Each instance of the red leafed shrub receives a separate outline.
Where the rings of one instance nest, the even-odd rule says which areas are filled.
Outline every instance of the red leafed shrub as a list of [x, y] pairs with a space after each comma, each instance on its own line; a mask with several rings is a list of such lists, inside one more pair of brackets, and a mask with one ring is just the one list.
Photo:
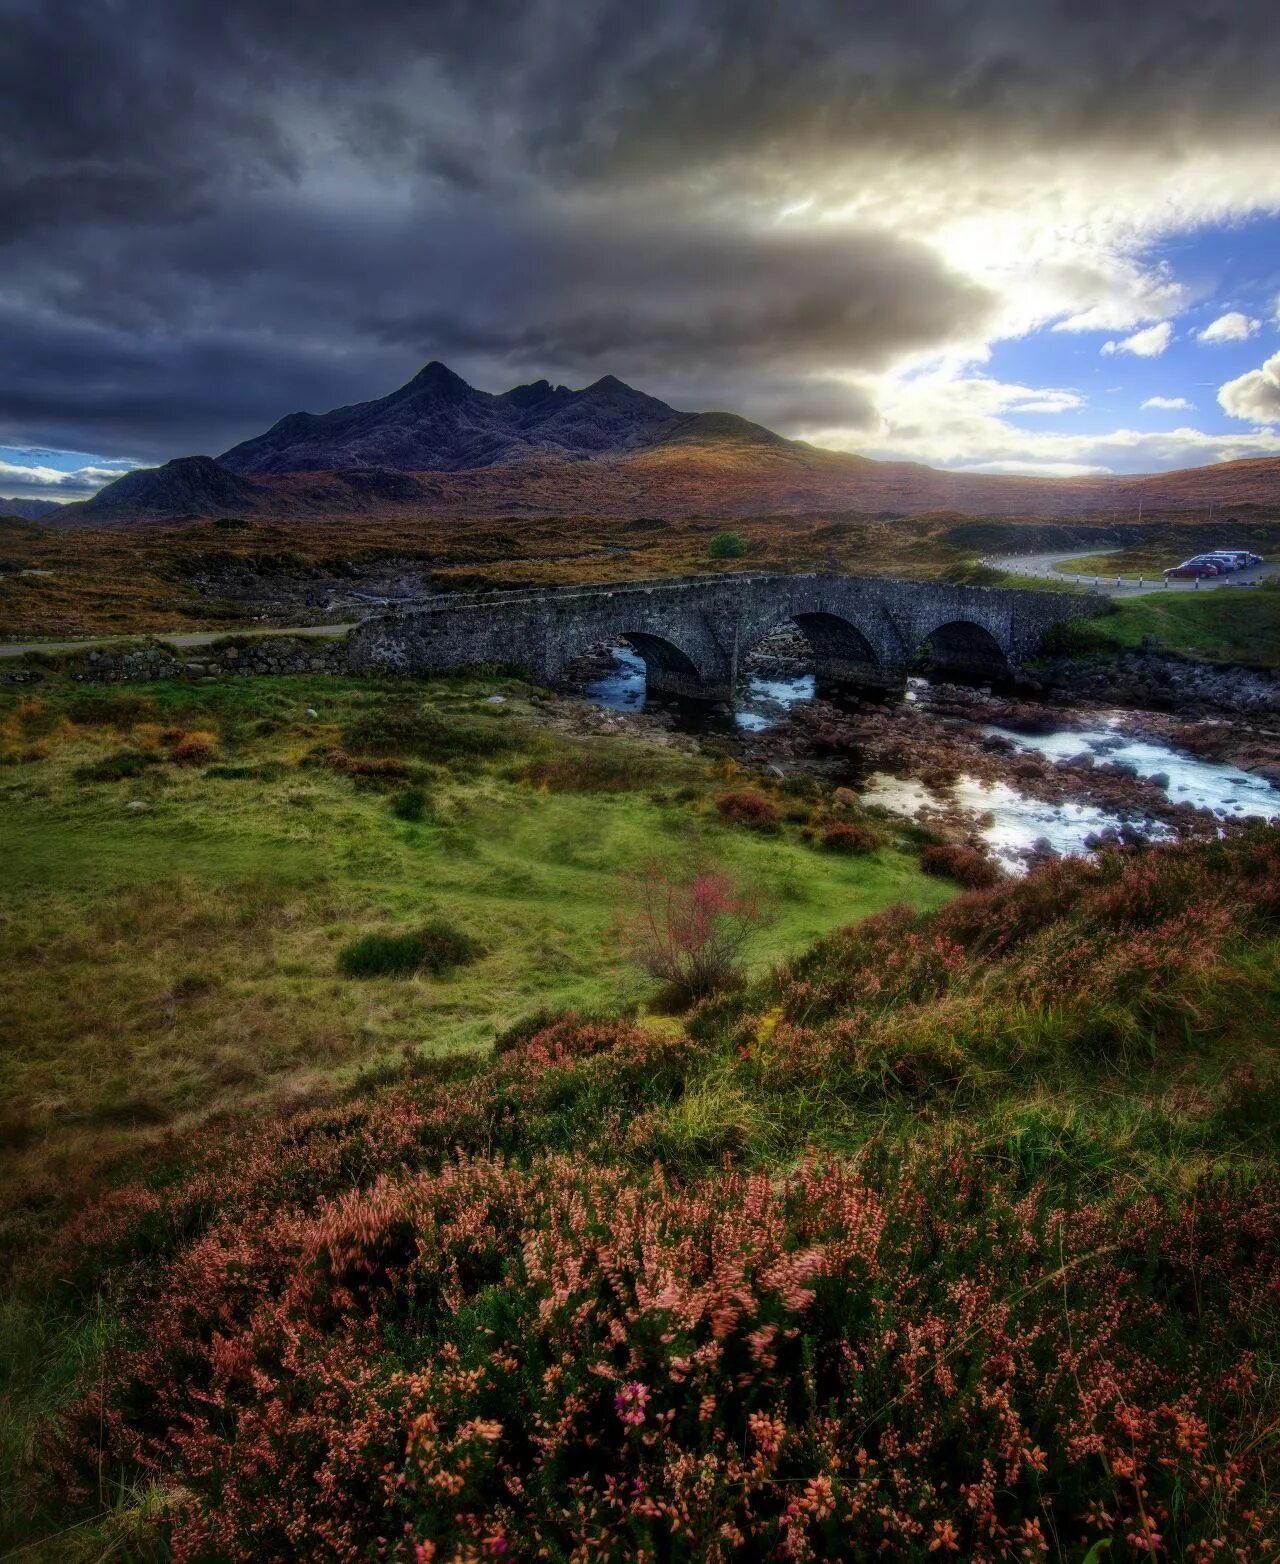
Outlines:
[[621, 924], [621, 943], [632, 961], [650, 976], [666, 984], [680, 1003], [691, 1004], [740, 981], [743, 955], [749, 940], [769, 922], [770, 914], [764, 899], [721, 872], [705, 869], [681, 880], [659, 864], [651, 864], [630, 879]]
[[396, 757], [355, 757], [341, 749], [334, 749], [323, 755], [320, 763], [328, 769], [342, 771], [355, 776], [381, 778], [400, 778], [410, 774], [410, 768], [406, 762]]
[[866, 854], [875, 851], [879, 843], [875, 832], [864, 826], [846, 822], [833, 822], [826, 827], [823, 833], [821, 844], [826, 851], [848, 854]]
[[645, 1031], [623, 1021], [584, 1021], [572, 1012], [538, 1031], [510, 1052], [517, 1054], [534, 1067], [556, 1067], [622, 1048], [648, 1048], [651, 1039]]
[[951, 879], [971, 890], [988, 888], [998, 883], [1001, 877], [999, 869], [979, 850], [960, 844], [943, 843], [926, 845], [921, 849], [920, 864], [924, 872], [938, 877]]
[[716, 808], [722, 819], [760, 832], [773, 832], [778, 829], [779, 821], [778, 808], [772, 800], [762, 795], [745, 792], [732, 792], [721, 795], [716, 802]]
[[174, 744], [171, 757], [180, 764], [203, 764], [213, 759], [216, 752], [216, 736], [210, 733], [196, 731], [183, 734]]

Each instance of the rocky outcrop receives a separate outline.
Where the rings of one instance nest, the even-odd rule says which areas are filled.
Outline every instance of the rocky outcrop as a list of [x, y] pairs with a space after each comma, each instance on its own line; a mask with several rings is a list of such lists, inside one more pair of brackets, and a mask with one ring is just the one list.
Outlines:
[[1033, 671], [1046, 696], [1055, 701], [1082, 699], [1141, 709], [1260, 715], [1280, 714], [1280, 675], [1245, 667], [1199, 663], [1163, 653], [1137, 651], [1107, 658], [1056, 657], [1039, 660]]

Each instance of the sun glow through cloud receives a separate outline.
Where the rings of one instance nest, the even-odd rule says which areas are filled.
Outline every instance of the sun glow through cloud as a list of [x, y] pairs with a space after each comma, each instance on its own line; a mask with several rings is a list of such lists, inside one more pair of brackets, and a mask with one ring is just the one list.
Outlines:
[[[577, 385], [611, 372], [686, 409], [722, 407], [843, 448], [957, 465], [1140, 470], [1272, 451], [1271, 363], [1279, 321], [1280, 135], [1264, 107], [1280, 54], [1270, 9], [1250, 0], [1221, 9], [1218, 50], [1206, 56], [1197, 25], [1154, 0], [1135, 0], [1122, 37], [1100, 16], [1051, 29], [1033, 8], [986, 0], [964, 27], [936, 0], [904, 32], [893, 18], [817, 5], [792, 14], [751, 7], [732, 27], [700, 0], [642, 15], [608, 4], [597, 28], [566, 30], [552, 0], [532, 0], [483, 32], [463, 16], [440, 28], [399, 5], [365, 25], [322, 0], [324, 50], [302, 49], [293, 23], [230, 0], [226, 27], [201, 30], [178, 8], [155, 15], [154, 57], [168, 66], [167, 88], [97, 19], [69, 41], [32, 5], [29, 43], [59, 52], [69, 81], [54, 134], [39, 135], [52, 108], [13, 81], [11, 237], [0, 336], [8, 372], [0, 398], [0, 441], [81, 451], [84, 482], [117, 459], [220, 450], [298, 407], [316, 411], [382, 393], [436, 356], [490, 390], [540, 376]], [[1198, 408], [1196, 428], [1159, 429], [1159, 415]], [[25, 483], [66, 487], [30, 466]], [[1194, 394], [1211, 358], [1214, 392]]]

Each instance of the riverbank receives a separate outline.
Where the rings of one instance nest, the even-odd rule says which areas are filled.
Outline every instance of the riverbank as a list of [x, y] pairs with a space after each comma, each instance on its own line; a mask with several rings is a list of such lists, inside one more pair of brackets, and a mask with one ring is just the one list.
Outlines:
[[1260, 719], [1280, 717], [1280, 674], [1261, 669], [1196, 661], [1173, 653], [1136, 650], [1108, 654], [1063, 655], [1038, 659], [1028, 670], [1030, 687], [1058, 704], [1077, 700], [1205, 717], [1228, 714]]

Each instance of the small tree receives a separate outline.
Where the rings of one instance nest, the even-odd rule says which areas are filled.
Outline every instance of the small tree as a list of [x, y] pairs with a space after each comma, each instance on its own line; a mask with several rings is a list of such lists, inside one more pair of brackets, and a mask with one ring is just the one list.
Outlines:
[[707, 554], [710, 559], [727, 559], [743, 557], [748, 551], [748, 542], [741, 534], [729, 531], [722, 531], [714, 536], [708, 545]]
[[703, 868], [686, 878], [675, 878], [665, 866], [652, 862], [630, 879], [621, 930], [622, 944], [631, 960], [652, 977], [667, 984], [673, 999], [685, 1006], [740, 982], [743, 951], [751, 937], [771, 922], [769, 906], [761, 894], [741, 888], [727, 873]]

